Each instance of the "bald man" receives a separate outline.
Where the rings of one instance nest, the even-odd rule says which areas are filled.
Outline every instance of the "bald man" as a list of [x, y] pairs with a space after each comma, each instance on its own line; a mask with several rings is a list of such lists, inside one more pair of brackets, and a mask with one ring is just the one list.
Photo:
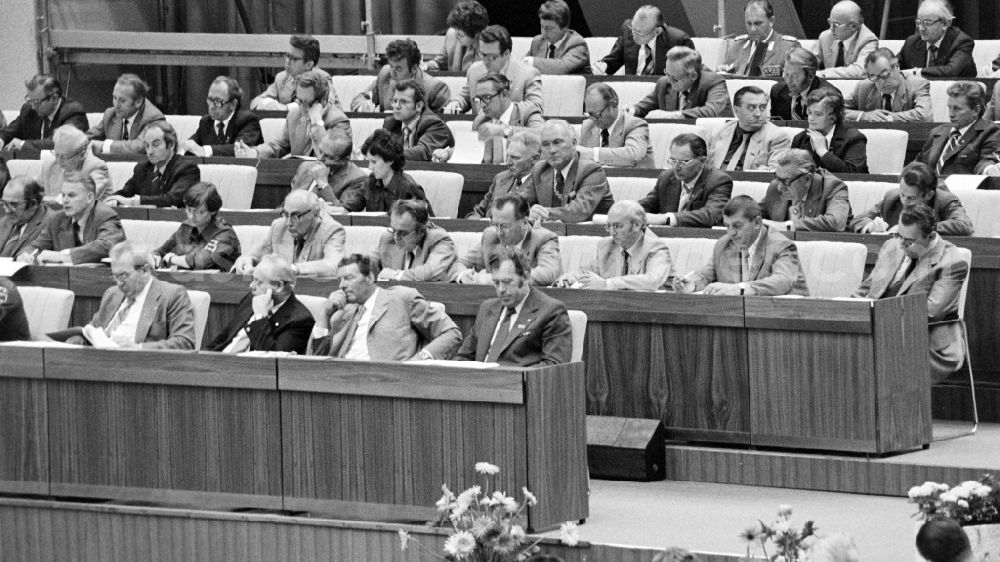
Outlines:
[[820, 69], [816, 75], [825, 78], [848, 79], [862, 79], [866, 77], [864, 66], [865, 58], [878, 47], [878, 37], [864, 24], [861, 8], [852, 0], [842, 0], [832, 7], [829, 18], [829, 29], [822, 32], [811, 50], [820, 62]]
[[594, 63], [594, 73], [612, 75], [624, 67], [625, 75], [663, 75], [667, 51], [678, 45], [695, 48], [691, 38], [683, 31], [665, 24], [662, 13], [658, 7], [646, 5], [639, 8], [631, 19], [623, 22], [620, 29], [620, 34], [610, 53], [602, 59]]

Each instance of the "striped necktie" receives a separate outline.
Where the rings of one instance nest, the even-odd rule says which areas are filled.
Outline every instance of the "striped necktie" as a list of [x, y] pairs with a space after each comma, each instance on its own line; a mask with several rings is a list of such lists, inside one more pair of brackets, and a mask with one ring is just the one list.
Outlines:
[[936, 168], [936, 173], [940, 175], [946, 159], [952, 154], [957, 147], [960, 136], [958, 130], [952, 130], [949, 140], [939, 158]]
[[130, 297], [125, 300], [107, 326], [105, 330], [106, 334], [110, 336], [125, 320], [131, 308], [135, 303], [135, 298]]

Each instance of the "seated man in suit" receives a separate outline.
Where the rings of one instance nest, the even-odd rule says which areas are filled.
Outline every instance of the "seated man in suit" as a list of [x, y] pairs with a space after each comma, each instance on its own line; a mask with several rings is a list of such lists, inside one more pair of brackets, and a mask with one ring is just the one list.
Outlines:
[[[855, 297], [877, 299], [924, 292], [927, 296], [928, 321], [933, 323], [956, 319], [959, 312], [958, 308], [961, 288], [971, 266], [963, 259], [954, 245], [940, 237], [936, 230], [935, 212], [924, 204], [916, 204], [904, 208], [901, 212], [897, 232], [882, 246], [874, 268], [855, 293]], [[930, 326], [930, 361], [932, 382], [941, 382], [963, 365], [964, 355], [960, 327], [956, 322]]]
[[932, 168], [921, 162], [915, 161], [907, 165], [900, 175], [899, 187], [888, 191], [871, 209], [855, 218], [850, 225], [850, 231], [862, 233], [895, 233], [899, 226], [899, 217], [904, 207], [917, 204], [924, 204], [933, 210], [936, 218], [936, 230], [940, 235], [967, 236], [973, 235], [974, 227], [958, 197], [940, 184]]
[[626, 200], [617, 202], [609, 210], [606, 228], [610, 235], [599, 241], [593, 257], [576, 271], [564, 273], [556, 282], [556, 286], [606, 290], [633, 290], [654, 291], [663, 287], [671, 273], [671, 258], [668, 245], [647, 227], [644, 209], [635, 201]]
[[670, 49], [666, 54], [666, 60], [663, 77], [657, 80], [654, 91], [634, 105], [633, 112], [636, 117], [676, 119], [691, 119], [703, 117], [727, 117], [733, 115], [724, 78], [702, 66], [702, 56], [694, 49], [683, 46], [678, 46]]
[[150, 124], [142, 133], [142, 140], [145, 145], [147, 160], [136, 165], [132, 176], [118, 192], [106, 198], [105, 202], [111, 206], [152, 205], [159, 207], [183, 207], [186, 191], [200, 181], [200, 170], [195, 161], [186, 159], [177, 153], [178, 138], [175, 129], [167, 121], [159, 121]]
[[281, 217], [272, 222], [267, 236], [261, 244], [235, 261], [234, 270], [241, 274], [249, 274], [264, 255], [277, 254], [292, 263], [291, 268], [296, 275], [314, 275], [324, 277], [331, 277], [337, 275], [337, 264], [343, 256], [346, 233], [342, 225], [325, 212], [323, 203], [316, 194], [302, 190], [289, 192], [283, 203]]
[[[418, 199], [426, 202], [426, 196], [422, 187], [410, 176], [402, 171], [406, 162], [402, 144], [387, 131], [378, 128], [362, 145], [361, 153], [368, 159], [370, 174], [364, 182], [352, 182], [340, 196], [342, 205], [348, 212], [388, 212], [397, 199]], [[433, 214], [432, 210], [428, 208], [429, 213]]]
[[782, 67], [790, 50], [801, 47], [796, 37], [779, 35], [773, 28], [775, 21], [774, 10], [770, 0], [748, 0], [744, 8], [744, 21], [747, 33], [727, 40], [723, 63], [718, 66], [718, 71], [733, 74], [751, 77], [779, 77], [782, 73]]
[[958, 81], [947, 88], [950, 124], [939, 125], [932, 130], [921, 151], [915, 159], [933, 167], [938, 176], [942, 178], [952, 174], [983, 174], [1000, 173], [997, 155], [1000, 151], [1000, 125], [982, 119], [987, 103], [985, 91], [977, 82]]
[[40, 184], [27, 176], [16, 176], [4, 186], [0, 200], [3, 215], [0, 219], [0, 257], [13, 258], [25, 251], [40, 234], [49, 213], [47, 206], [43, 203], [44, 191]]
[[506, 250], [517, 248], [531, 264], [529, 279], [532, 285], [549, 286], [558, 278], [562, 271], [558, 237], [552, 231], [529, 222], [529, 205], [517, 194], [506, 194], [494, 199], [490, 226], [482, 234], [481, 243], [474, 246], [452, 266], [450, 280], [460, 283], [489, 284], [493, 281], [487, 266], [492, 256]]
[[448, 27], [442, 47], [442, 51], [432, 60], [426, 63], [427, 69], [433, 71], [466, 72], [472, 64], [482, 58], [477, 50], [479, 34], [489, 25], [489, 16], [484, 6], [475, 0], [460, 0], [447, 16], [446, 23]]
[[230, 271], [241, 252], [240, 242], [234, 230], [218, 213], [222, 206], [221, 197], [213, 184], [199, 181], [184, 195], [184, 204], [187, 220], [180, 225], [177, 231], [154, 252], [158, 267], [194, 270], [217, 269], [224, 272]]
[[103, 348], [190, 350], [195, 348], [195, 329], [194, 312], [186, 289], [182, 286], [160, 281], [153, 276], [154, 258], [149, 249], [134, 241], [122, 241], [111, 248], [111, 275], [115, 284], [103, 293], [99, 308], [88, 325], [82, 328], [82, 334], [68, 339], [70, 343], [89, 344]]
[[61, 84], [53, 75], [39, 74], [24, 82], [27, 92], [24, 103], [17, 117], [8, 124], [4, 124], [0, 130], [0, 148], [8, 150], [18, 150], [22, 148], [41, 150], [53, 148], [52, 134], [55, 130], [64, 125], [70, 125], [85, 132], [89, 126], [85, 111], [79, 102], [63, 97]]
[[978, 74], [973, 57], [974, 42], [971, 37], [953, 25], [954, 14], [947, 0], [922, 0], [918, 8], [916, 19], [917, 31], [908, 37], [899, 53], [900, 68], [911, 73], [920, 75], [925, 78], [945, 78], [974, 77]]
[[830, 28], [821, 32], [812, 50], [813, 54], [820, 60], [820, 69], [817, 75], [826, 78], [849, 79], [862, 79], [866, 77], [864, 63], [867, 56], [878, 47], [878, 38], [864, 23], [861, 7], [852, 0], [841, 0], [832, 6], [828, 20]]
[[327, 82], [328, 88], [322, 89], [324, 105], [331, 105], [340, 111], [341, 105], [335, 90], [332, 86], [330, 75], [319, 67], [320, 49], [319, 41], [310, 35], [292, 35], [289, 40], [290, 46], [289, 52], [285, 54], [285, 69], [278, 73], [267, 90], [252, 100], [250, 110], [262, 110], [279, 111], [290, 110], [295, 104], [299, 81], [306, 72], [314, 72], [317, 80]]
[[596, 82], [587, 87], [584, 102], [584, 109], [587, 116], [582, 125], [580, 144], [577, 147], [581, 160], [589, 160], [608, 166], [651, 168], [655, 166], [652, 144], [649, 138], [649, 127], [645, 120], [634, 116], [619, 107], [618, 95], [612, 87], [602, 82]]
[[79, 174], [70, 177], [64, 182], [61, 191], [63, 208], [49, 214], [37, 238], [27, 249], [18, 255], [17, 260], [26, 263], [61, 263], [66, 264], [99, 263], [108, 256], [110, 249], [126, 237], [117, 213], [96, 198], [94, 182], [88, 175]]
[[351, 110], [358, 112], [392, 111], [392, 100], [396, 84], [405, 80], [412, 80], [423, 87], [425, 105], [433, 112], [440, 112], [451, 97], [450, 87], [442, 81], [421, 70], [422, 54], [416, 42], [409, 38], [393, 40], [386, 47], [387, 64], [381, 68], [375, 80], [363, 91], [358, 94], [351, 103]]
[[924, 78], [914, 75], [904, 75], [900, 72], [896, 55], [886, 48], [879, 48], [870, 53], [865, 60], [865, 67], [868, 79], [858, 81], [852, 95], [845, 99], [845, 116], [846, 120], [871, 121], [905, 121], [910, 122], [931, 121], [933, 113], [929, 82]]
[[832, 89], [815, 90], [809, 94], [806, 101], [808, 125], [807, 129], [797, 134], [791, 141], [792, 148], [807, 150], [818, 166], [835, 173], [868, 173], [867, 156], [867, 138], [859, 130], [844, 125], [844, 100], [839, 91]]
[[429, 302], [415, 289], [400, 285], [381, 287], [375, 284], [379, 274], [379, 261], [374, 257], [352, 254], [340, 261], [340, 288], [330, 294], [322, 313], [316, 320], [308, 353], [364, 361], [400, 361], [418, 359], [449, 359], [461, 343], [461, 334], [457, 326], [448, 316], [440, 303]]
[[362, 186], [369, 174], [352, 162], [353, 144], [352, 138], [337, 128], [327, 131], [317, 150], [317, 161], [305, 161], [301, 163], [291, 181], [291, 190], [302, 189], [314, 192], [327, 203], [336, 207], [343, 207], [340, 197], [350, 186]]
[[632, 18], [623, 22], [617, 40], [609, 54], [599, 61], [594, 63], [594, 74], [614, 75], [623, 67], [625, 75], [663, 75], [667, 51], [678, 45], [695, 48], [691, 38], [681, 30], [666, 24], [660, 9], [652, 5], [644, 5], [637, 9]]
[[148, 86], [141, 78], [133, 74], [123, 74], [118, 79], [113, 90], [113, 106], [105, 110], [101, 121], [86, 133], [91, 140], [91, 148], [97, 154], [117, 153], [132, 154], [142, 154], [146, 147], [141, 139], [142, 132], [150, 123], [165, 120], [163, 113], [146, 97]]
[[711, 259], [699, 270], [683, 275], [675, 275], [673, 287], [679, 294], [703, 290], [705, 294], [774, 296], [791, 294], [805, 296], [809, 294], [805, 276], [799, 261], [795, 244], [779, 232], [770, 230], [763, 224], [758, 203], [749, 196], [741, 195], [732, 198], [723, 211], [723, 221], [728, 233], [716, 243]]
[[530, 180], [523, 185], [519, 193], [531, 204], [531, 216], [533, 220], [556, 220], [573, 223], [591, 220], [595, 213], [605, 214], [614, 202], [607, 179], [601, 166], [593, 162], [580, 160], [576, 147], [576, 138], [569, 124], [565, 120], [551, 119], [546, 122], [541, 131], [541, 143], [543, 160], [536, 164], [530, 173]]
[[85, 133], [73, 125], [62, 125], [52, 134], [54, 158], [44, 160], [38, 176], [38, 180], [43, 189], [47, 201], [57, 202], [63, 184], [68, 176], [84, 174], [90, 177], [95, 182], [97, 198], [102, 201], [111, 192], [112, 186], [109, 169], [105, 161], [93, 154], [89, 149], [90, 140]]
[[710, 228], [721, 223], [722, 211], [731, 196], [733, 181], [727, 174], [706, 164], [707, 150], [705, 141], [698, 135], [691, 133], [683, 133], [673, 138], [670, 148], [669, 168], [660, 174], [653, 190], [638, 203], [646, 211], [646, 223], [674, 226]]
[[181, 146], [186, 152], [196, 156], [208, 157], [217, 156], [234, 156], [234, 142], [239, 141], [250, 146], [255, 146], [261, 143], [263, 139], [259, 119], [253, 112], [241, 110], [243, 92], [236, 80], [226, 76], [218, 76], [212, 83], [208, 91], [207, 98], [208, 114], [202, 117], [195, 133]]
[[514, 194], [519, 192], [522, 185], [529, 180], [531, 171], [540, 158], [540, 138], [534, 131], [523, 131], [512, 134], [507, 144], [506, 151], [506, 162], [508, 169], [497, 173], [484, 197], [465, 218], [469, 219], [490, 218], [493, 206], [493, 201], [509, 193]]
[[404, 157], [411, 161], [430, 161], [435, 155], [439, 155], [456, 144], [450, 128], [426, 105], [424, 87], [416, 80], [400, 80], [395, 85], [391, 100], [392, 114], [384, 119], [382, 127], [402, 143]]
[[510, 98], [510, 81], [502, 74], [490, 73], [480, 79], [476, 86], [474, 99], [478, 104], [480, 112], [472, 124], [473, 129], [477, 131], [480, 140], [484, 142], [483, 164], [500, 164], [506, 162], [506, 145], [512, 134], [530, 129], [540, 130], [544, 122], [540, 109], [534, 104], [526, 101], [516, 102]]
[[468, 333], [455, 357], [456, 360], [491, 362], [513, 366], [555, 365], [569, 362], [572, 354], [572, 329], [565, 305], [530, 285], [531, 270], [529, 258], [517, 248], [510, 248], [489, 256], [489, 271], [497, 296], [483, 302], [479, 309], [472, 331]]
[[768, 119], [768, 98], [766, 93], [757, 86], [749, 85], [741, 88], [733, 95], [736, 121], [729, 121], [713, 134], [710, 144], [708, 162], [710, 166], [721, 170], [734, 171], [761, 171], [772, 170], [777, 167], [776, 159], [779, 152], [790, 147], [790, 141], [786, 133]]
[[814, 54], [805, 49], [796, 47], [786, 55], [781, 75], [782, 80], [772, 86], [770, 91], [771, 109], [771, 116], [787, 120], [806, 120], [807, 98], [810, 93], [819, 89], [828, 88], [835, 89], [824, 79], [817, 76], [819, 61]]
[[32, 339], [28, 322], [23, 306], [23, 302], [16, 285], [6, 278], [0, 277], [0, 341], [28, 341]]
[[767, 226], [780, 230], [840, 232], [845, 230], [851, 216], [847, 185], [841, 180], [822, 168], [818, 169], [809, 153], [800, 149], [789, 149], [778, 155], [778, 167], [775, 171], [775, 179], [769, 184], [764, 198], [760, 205], [762, 218]]
[[476, 86], [481, 78], [491, 73], [503, 74], [510, 80], [510, 98], [514, 101], [523, 101], [532, 103], [544, 112], [541, 82], [541, 75], [537, 69], [511, 57], [512, 39], [506, 28], [498, 25], [489, 25], [478, 36], [478, 50], [482, 60], [472, 63], [467, 72], [467, 80], [458, 94], [453, 96], [443, 109], [443, 113], [463, 113], [471, 110], [474, 115], [479, 112], [472, 99]]
[[377, 250], [377, 256], [382, 266], [378, 276], [379, 280], [433, 281], [448, 281], [448, 273], [456, 258], [454, 243], [446, 231], [430, 222], [427, 206], [423, 201], [402, 199], [394, 202], [390, 214], [390, 227], [380, 238]]
[[571, 11], [568, 4], [563, 0], [547, 0], [539, 7], [538, 14], [541, 33], [533, 38], [527, 55], [524, 60], [525, 63], [536, 68], [543, 74], [591, 74], [589, 49], [587, 43], [579, 33], [569, 28]]
[[294, 295], [296, 276], [288, 260], [276, 255], [268, 255], [263, 257], [253, 272], [249, 292], [239, 303], [230, 323], [206, 346], [207, 350], [228, 353], [239, 353], [247, 351], [272, 351], [305, 354], [315, 322], [311, 312]]

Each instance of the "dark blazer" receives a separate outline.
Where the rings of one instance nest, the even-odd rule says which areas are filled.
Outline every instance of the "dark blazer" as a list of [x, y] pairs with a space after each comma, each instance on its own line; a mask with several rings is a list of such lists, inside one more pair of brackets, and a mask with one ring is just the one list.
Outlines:
[[200, 181], [200, 171], [195, 161], [185, 159], [178, 155], [173, 155], [166, 165], [158, 188], [153, 186], [153, 178], [155, 171], [155, 166], [147, 160], [136, 164], [133, 175], [119, 192], [114, 194], [127, 197], [140, 196], [140, 204], [161, 207], [184, 207], [184, 196], [189, 188]]
[[[785, 120], [792, 120], [792, 98], [787, 84], [783, 81], [779, 81], [771, 87], [770, 94], [770, 112], [772, 117], [779, 117]], [[839, 91], [823, 78], [814, 77], [803, 97], [807, 97], [811, 91], [821, 88], [830, 88], [836, 91]], [[798, 117], [803, 120], [805, 119], [805, 114]], [[806, 105], [803, 101], [803, 107], [805, 110]]]
[[480, 202], [476, 204], [472, 212], [468, 214], [465, 218], [489, 218], [491, 212], [493, 200], [508, 193], [515, 193], [519, 190], [521, 186], [519, 182], [522, 179], [517, 177], [508, 170], [503, 170], [495, 175], [493, 180], [486, 194]]
[[[248, 336], [250, 341], [249, 351], [271, 351], [294, 352], [301, 355], [305, 353], [315, 321], [309, 309], [298, 300], [293, 293], [279, 309], [272, 314], [249, 324]], [[204, 349], [221, 352], [247, 324], [253, 315], [252, 302], [253, 294], [248, 292], [240, 302], [230, 322]]]
[[590, 161], [584, 161], [576, 157], [570, 165], [564, 181], [563, 194], [561, 200], [554, 191], [555, 171], [547, 161], [538, 162], [532, 170], [528, 181], [524, 184], [519, 192], [530, 205], [535, 203], [550, 208], [549, 220], [556, 220], [568, 223], [573, 223], [591, 220], [594, 214], [606, 214], [614, 201], [604, 170], [600, 165]]
[[643, 117], [652, 110], [682, 111], [685, 118], [714, 117], [731, 117], [733, 114], [725, 81], [721, 76], [703, 67], [700, 73], [699, 77], [692, 85], [690, 89], [695, 94], [687, 96], [682, 108], [679, 103], [679, 92], [672, 91], [669, 82], [666, 77], [660, 78], [656, 83], [653, 92], [635, 104], [633, 114], [637, 117]]
[[[823, 170], [818, 170], [813, 175], [805, 201], [803, 216], [795, 220], [794, 225], [795, 230], [812, 231], [843, 232], [852, 218], [847, 185], [837, 177]], [[769, 185], [760, 206], [762, 218], [777, 221], [793, 220], [790, 213], [791, 196], [775, 179]]]
[[[633, 41], [630, 19], [626, 19], [620, 29], [620, 33], [610, 53], [601, 60], [607, 65], [606, 74], [613, 75], [624, 65], [626, 75], [638, 75], [637, 60], [640, 46]], [[654, 52], [654, 62], [653, 75], [663, 75], [667, 51], [674, 46], [680, 45], [695, 49], [694, 45], [689, 35], [679, 29], [664, 24], [663, 30], [657, 37]]]
[[43, 119], [30, 104], [26, 103], [21, 107], [19, 116], [0, 130], [0, 139], [5, 144], [16, 138], [26, 141], [23, 148], [33, 148], [38, 150], [53, 149], [52, 135], [55, 129], [65, 124], [73, 125], [82, 131], [86, 132], [89, 126], [87, 116], [82, 105], [78, 102], [64, 97], [61, 105], [52, 117], [52, 123], [47, 135], [43, 140], [41, 133]]
[[88, 263], [98, 263], [109, 255], [110, 249], [117, 243], [124, 240], [125, 236], [119, 217], [115, 211], [100, 201], [96, 201], [90, 211], [81, 235], [83, 244], [78, 246], [73, 235], [72, 219], [62, 210], [50, 213], [39, 235], [30, 249], [62, 251], [70, 248], [70, 256], [73, 264]]
[[672, 170], [666, 170], [659, 175], [654, 189], [639, 202], [646, 212], [659, 214], [668, 213], [675, 213], [677, 226], [709, 228], [717, 224], [721, 224], [722, 211], [732, 194], [733, 180], [724, 172], [713, 168], [705, 167], [696, 181], [688, 203], [688, 211], [677, 212], [682, 189], [681, 184]]
[[[995, 163], [994, 154], [1000, 152], [1000, 125], [979, 118], [959, 140], [956, 150], [946, 155], [944, 164], [939, 175], [943, 177], [953, 174], [979, 174], [987, 167]], [[916, 159], [936, 169], [938, 161], [947, 145], [953, 125], [943, 124], [933, 129]]]
[[[437, 149], [455, 146], [455, 141], [451, 131], [441, 118], [426, 107], [418, 118], [411, 140], [412, 146], [408, 147], [404, 146], [404, 155], [406, 160], [421, 161], [430, 161], [432, 152]], [[402, 123], [390, 115], [384, 119], [382, 128], [388, 131], [402, 144], [403, 140]]]
[[43, 203], [38, 206], [35, 213], [28, 220], [19, 238], [8, 247], [7, 243], [16, 233], [18, 227], [10, 215], [0, 218], [0, 257], [15, 257], [27, 249], [39, 236], [49, 214], [48, 207]]
[[263, 142], [262, 133], [258, 116], [250, 111], [238, 111], [231, 117], [223, 137], [219, 138], [217, 133], [215, 121], [208, 115], [202, 116], [197, 129], [190, 139], [202, 146], [209, 146], [212, 150], [212, 156], [234, 156], [234, 143], [239, 139], [249, 146], [257, 146]]
[[[504, 342], [496, 361], [502, 365], [520, 366], [553, 365], [569, 362], [572, 354], [572, 330], [565, 304], [533, 288], [526, 298], [524, 304]], [[454, 359], [463, 360], [486, 361], [492, 339], [503, 310], [497, 298], [484, 301], [478, 311], [472, 331], [467, 335]]]
[[864, 174], [869, 172], [867, 162], [867, 138], [856, 129], [841, 124], [835, 126], [828, 150], [822, 157], [817, 156], [806, 131], [802, 131], [793, 138], [791, 147], [809, 151], [816, 165], [831, 172], [840, 173], [859, 173]]
[[[381, 181], [370, 175], [362, 182], [352, 182], [340, 196], [341, 203], [348, 212], [389, 212], [395, 199], [416, 199], [427, 201], [423, 188], [409, 175], [400, 170], [395, 172], [388, 185], [384, 185]], [[428, 211], [433, 217], [433, 213], [428, 201]]]
[[227, 273], [241, 254], [240, 242], [233, 228], [222, 217], [217, 217], [198, 233], [190, 223], [182, 222], [177, 231], [156, 250], [155, 254], [161, 257], [169, 253], [184, 257], [192, 270], [217, 269]]
[[24, 341], [32, 339], [28, 322], [23, 306], [23, 302], [16, 286], [6, 278], [0, 278], [0, 341]]
[[[929, 205], [934, 211], [937, 218], [936, 230], [939, 234], [948, 235], [969, 236], [973, 234], [974, 226], [958, 197], [951, 192], [939, 187], [935, 190], [935, 194]], [[898, 188], [893, 188], [886, 192], [882, 200], [878, 201], [873, 208], [858, 216], [851, 222], [849, 231], [859, 232], [876, 217], [880, 217], [891, 227], [898, 224], [900, 215], [903, 208]]]
[[899, 69], [922, 68], [921, 73], [924, 78], [945, 77], [965, 77], [974, 78], [978, 74], [973, 56], [974, 41], [971, 37], [956, 27], [952, 26], [946, 30], [935, 58], [934, 62], [931, 66], [927, 66], [927, 45], [920, 37], [919, 33], [915, 33], [906, 39], [902, 48], [898, 54]]

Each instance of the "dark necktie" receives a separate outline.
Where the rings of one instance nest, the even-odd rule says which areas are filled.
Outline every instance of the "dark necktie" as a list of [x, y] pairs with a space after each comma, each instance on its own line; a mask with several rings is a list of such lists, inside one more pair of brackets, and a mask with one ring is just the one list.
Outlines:
[[925, 67], [935, 66], [936, 57], [938, 49], [939, 48], [935, 46], [931, 45], [926, 49], [928, 54], [927, 61]]
[[217, 142], [219, 144], [226, 144], [226, 137], [224, 124], [220, 121], [221, 122], [217, 122], [216, 130]]
[[846, 66], [845, 59], [845, 54], [844, 45], [842, 41], [838, 41], [838, 48], [836, 60], [835, 65], [837, 67], [841, 67]]
[[600, 143], [600, 148], [607, 148], [609, 145], [609, 131], [606, 129], [602, 129], [600, 135], [601, 138]]
[[294, 261], [298, 261], [299, 258], [304, 248], [304, 238], [296, 238], [294, 241]]
[[653, 75], [653, 55], [652, 50], [648, 44], [643, 47], [645, 54], [645, 60], [643, 69], [641, 71], [641, 75]]
[[51, 127], [51, 123], [49, 119], [43, 117], [42, 121], [41, 134], [41, 138], [48, 138], [50, 135]]
[[629, 274], [629, 255], [627, 250], [623, 248], [622, 255], [623, 263], [622, 267], [622, 271], [621, 276], [625, 276]]
[[122, 130], [122, 134], [121, 136], [122, 140], [129, 140], [129, 121], [130, 120], [126, 119], [123, 122]]
[[882, 109], [886, 111], [892, 111], [892, 98], [891, 94], [882, 94]]
[[754, 44], [754, 52], [748, 64], [746, 74], [748, 76], [759, 76], [762, 74], [760, 66], [765, 54], [767, 45], [765, 41], [756, 41]]
[[732, 139], [722, 164], [726, 167], [743, 143], [745, 132], [738, 125], [735, 129]]
[[407, 270], [412, 269], [415, 259], [415, 255], [413, 251], [406, 251], [404, 258], [403, 270]]
[[510, 331], [511, 320], [516, 311], [516, 307], [505, 307], [498, 322], [499, 326], [494, 338], [490, 345], [486, 360], [489, 362], [495, 362], [500, 354], [506, 339]]
[[740, 278], [741, 282], [747, 282], [751, 280], [751, 274], [748, 256], [748, 249], [742, 249], [739, 251], [740, 261]]
[[564, 180], [563, 176], [561, 171], [556, 171], [555, 178], [555, 201], [553, 201], [553, 207], [558, 206], [562, 206], [563, 202]]
[[551, 44], [550, 44], [547, 51], [547, 58], [550, 59], [554, 59], [555, 57], [555, 46]]
[[75, 245], [78, 246], [82, 245], [83, 242], [81, 236], [80, 224], [74, 220], [72, 223], [72, 228], [74, 239]]
[[162, 191], [162, 173], [158, 168], [154, 173], [152, 180], [152, 185], [154, 193], [157, 194]]
[[952, 130], [949, 137], [949, 140], [939, 158], [936, 168], [936, 173], [940, 175], [946, 159], [952, 154], [957, 147], [960, 136], [958, 130]]
[[406, 126], [402, 127], [403, 137], [403, 148], [407, 148], [411, 147], [412, 136], [412, 132], [410, 128]]
[[792, 108], [792, 114], [791, 116], [793, 120], [804, 120], [804, 109], [802, 101], [803, 95], [795, 96], [794, 102]]
[[917, 260], [910, 259], [908, 264], [902, 272], [897, 274], [890, 283], [883, 297], [892, 297], [897, 295], [903, 283], [916, 267]]

